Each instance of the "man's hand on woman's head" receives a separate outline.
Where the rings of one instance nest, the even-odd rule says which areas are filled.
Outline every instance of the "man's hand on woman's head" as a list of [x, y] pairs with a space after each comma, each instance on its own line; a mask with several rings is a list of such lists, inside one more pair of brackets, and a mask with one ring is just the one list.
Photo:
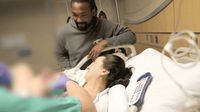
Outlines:
[[95, 45], [91, 50], [88, 55], [90, 56], [87, 58], [92, 58], [90, 59], [94, 60], [99, 56], [102, 51], [107, 45], [108, 44], [107, 40], [101, 40], [101, 41], [95, 44]]

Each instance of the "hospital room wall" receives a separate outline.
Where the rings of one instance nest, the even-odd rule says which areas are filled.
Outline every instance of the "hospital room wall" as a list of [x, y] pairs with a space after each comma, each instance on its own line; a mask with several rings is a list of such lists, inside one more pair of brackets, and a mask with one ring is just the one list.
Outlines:
[[[11, 65], [18, 62], [27, 62], [34, 66], [37, 69], [47, 65], [54, 67], [56, 67], [55, 57], [54, 57], [53, 53], [55, 38], [54, 40], [55, 32], [53, 26], [51, 15], [50, 13], [51, 13], [48, 7], [48, 3], [44, 1], [34, 0], [36, 1], [27, 0], [29, 1], [19, 1], [1, 2], [0, 5], [0, 14], [1, 12], [0, 19], [0, 34], [1, 44], [0, 57], [1, 61], [2, 61], [10, 65]], [[19, 56], [19, 51], [22, 47], [26, 47], [31, 51], [31, 55], [25, 57], [21, 56]], [[16, 46], [7, 47], [2, 45], [2, 43], [5, 43], [5, 39], [15, 45]]]
[[[0, 62], [3, 61], [10, 65], [20, 61], [24, 61], [29, 63], [37, 70], [47, 65], [53, 68], [57, 68], [58, 67], [54, 53], [55, 43], [55, 39], [57, 31], [64, 25], [66, 24], [66, 20], [68, 16], [71, 16], [70, 5], [66, 6], [66, 0], [23, 0], [17, 1], [13, 0], [13, 1], [4, 2], [0, 2]], [[108, 19], [114, 22], [117, 22], [115, 8], [114, 0], [108, 0], [110, 1], [103, 0], [101, 4], [104, 6], [108, 6], [101, 9], [106, 12]], [[21, 43], [27, 45], [22, 45], [30, 49], [32, 55], [25, 57], [20, 57], [18, 52], [21, 48]], [[6, 39], [10, 42], [14, 42], [15, 46], [7, 47], [3, 45], [5, 38], [8, 38], [11, 37], [11, 39]], [[96, 1], [99, 9], [100, 9], [99, 1]], [[21, 40], [26, 42], [17, 42], [14, 40]]]
[[[138, 53], [142, 52], [145, 49], [151, 47], [161, 51], [163, 47], [166, 43], [171, 33], [175, 31], [190, 30], [196, 33], [196, 34], [198, 38], [197, 42], [200, 48], [200, 43], [199, 45], [200, 39], [200, 16], [199, 12], [200, 8], [200, 0], [174, 0], [158, 14], [149, 20], [139, 24], [132, 24], [125, 21], [125, 25], [126, 25], [131, 28], [135, 33], [136, 31], [137, 39], [137, 44], [135, 45]], [[176, 45], [178, 46], [182, 46], [181, 42]]]

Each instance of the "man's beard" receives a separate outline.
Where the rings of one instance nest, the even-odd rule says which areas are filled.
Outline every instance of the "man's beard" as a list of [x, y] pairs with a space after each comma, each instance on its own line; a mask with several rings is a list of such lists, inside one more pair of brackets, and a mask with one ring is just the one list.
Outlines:
[[75, 21], [76, 24], [78, 29], [81, 31], [86, 31], [89, 27], [93, 25], [94, 27], [96, 24], [96, 17], [93, 17], [90, 23], [84, 22], [79, 22]]
[[90, 25], [86, 22], [76, 22], [77, 27], [80, 31], [84, 31], [87, 30]]

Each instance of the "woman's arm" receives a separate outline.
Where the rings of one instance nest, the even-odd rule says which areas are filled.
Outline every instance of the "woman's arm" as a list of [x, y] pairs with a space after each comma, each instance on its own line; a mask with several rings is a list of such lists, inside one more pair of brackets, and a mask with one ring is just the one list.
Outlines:
[[66, 85], [68, 94], [69, 96], [73, 96], [79, 98], [79, 99], [81, 103], [81, 111], [84, 112], [96, 112], [95, 106], [94, 105], [92, 99], [86, 90], [85, 90], [76, 83], [72, 81], [68, 81]]

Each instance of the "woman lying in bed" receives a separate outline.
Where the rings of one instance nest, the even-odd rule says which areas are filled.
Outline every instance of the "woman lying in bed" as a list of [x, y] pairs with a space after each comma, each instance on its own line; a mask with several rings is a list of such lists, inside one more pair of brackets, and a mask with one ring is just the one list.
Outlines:
[[[114, 86], [118, 84], [120, 84], [126, 87], [128, 85], [130, 77], [131, 77], [132, 73], [131, 68], [126, 68], [125, 66], [125, 62], [119, 57], [115, 55], [104, 55], [106, 56], [101, 56], [96, 59], [88, 68], [88, 71], [85, 78], [86, 78], [86, 84], [82, 87], [85, 88], [94, 100], [95, 106], [96, 104], [97, 111], [102, 112], [107, 112], [108, 108], [108, 105], [105, 105], [109, 103], [108, 101], [109, 89]], [[120, 90], [116, 92], [125, 92], [125, 88], [122, 89], [124, 90]], [[122, 101], [126, 99], [125, 98], [123, 99], [118, 99]], [[121, 93], [122, 96], [125, 93]], [[114, 100], [113, 102], [110, 103], [114, 103]]]
[[[131, 68], [127, 68], [126, 69], [124, 60], [119, 57], [115, 55], [104, 55], [106, 56], [101, 56], [96, 59], [88, 68], [88, 71], [85, 76], [86, 82], [84, 86], [82, 87], [89, 93], [93, 100], [95, 104], [96, 108], [98, 112], [106, 112], [110, 111], [125, 112], [129, 111], [124, 109], [128, 106], [128, 104], [121, 105], [117, 105], [113, 104], [117, 101], [109, 102], [109, 97], [114, 97], [110, 99], [112, 99], [116, 96], [118, 96], [114, 99], [117, 100], [117, 99], [121, 102], [126, 102], [127, 98], [123, 96], [127, 96], [126, 93], [125, 87], [127, 86], [129, 82], [129, 78], [131, 77], [132, 73]], [[119, 94], [114, 96], [108, 95], [112, 92], [109, 92], [111, 87], [116, 86], [114, 85], [120, 84], [124, 86], [115, 87], [119, 90], [116, 90], [114, 94]], [[66, 76], [62, 75], [58, 80], [57, 84], [54, 84], [58, 87], [61, 87], [62, 84], [59, 82], [64, 82], [62, 81], [66, 79]], [[115, 110], [111, 110], [113, 109], [111, 106], [109, 110], [109, 104], [110, 104], [115, 105]], [[119, 96], [122, 96], [121, 100], [119, 97]]]

